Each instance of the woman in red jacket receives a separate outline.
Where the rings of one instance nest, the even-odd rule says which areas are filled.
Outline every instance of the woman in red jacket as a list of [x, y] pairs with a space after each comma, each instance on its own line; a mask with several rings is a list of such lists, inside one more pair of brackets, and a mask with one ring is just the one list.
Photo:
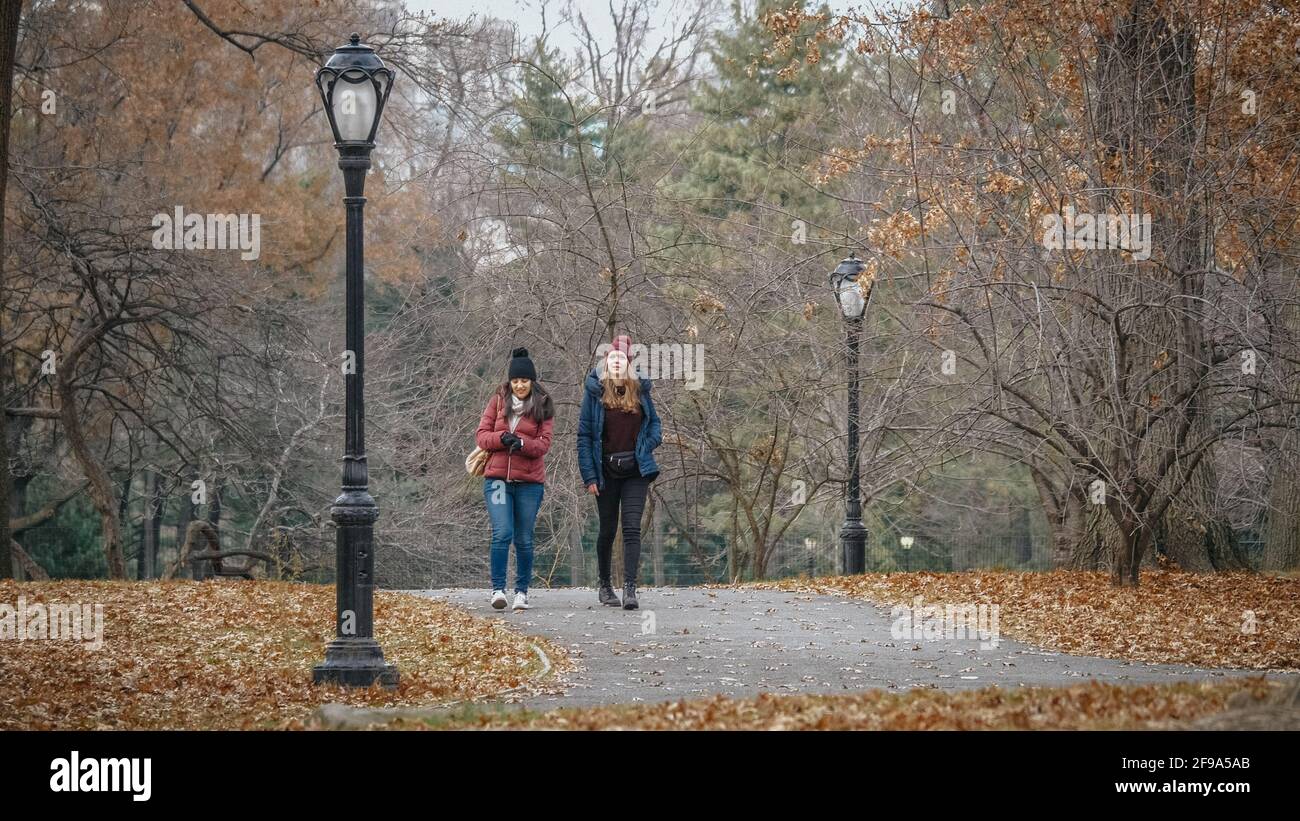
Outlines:
[[550, 448], [554, 415], [552, 400], [538, 382], [535, 366], [524, 347], [512, 350], [507, 379], [493, 395], [482, 415], [476, 434], [477, 445], [490, 454], [484, 473], [484, 494], [492, 529], [490, 564], [493, 608], [504, 609], [507, 603], [505, 590], [509, 546], [514, 542], [516, 554], [516, 576], [514, 609], [528, 609], [527, 593], [533, 565], [533, 535], [536, 516], [544, 495], [544, 457]]

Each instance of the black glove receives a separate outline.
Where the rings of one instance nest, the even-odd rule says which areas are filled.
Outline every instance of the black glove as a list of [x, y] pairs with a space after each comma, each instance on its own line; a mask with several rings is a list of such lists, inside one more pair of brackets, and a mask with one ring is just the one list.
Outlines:
[[512, 432], [502, 432], [500, 438], [501, 442], [507, 449], [512, 451], [522, 448], [522, 440]]

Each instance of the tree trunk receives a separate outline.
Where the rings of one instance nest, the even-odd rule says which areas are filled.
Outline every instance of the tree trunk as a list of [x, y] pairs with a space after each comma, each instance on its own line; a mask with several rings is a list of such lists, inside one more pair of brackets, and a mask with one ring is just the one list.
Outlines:
[[207, 520], [213, 527], [216, 532], [218, 543], [220, 539], [220, 524], [222, 513], [222, 496], [224, 485], [220, 475], [214, 478], [211, 491], [209, 495], [209, 507]]
[[664, 558], [665, 516], [655, 516], [654, 521], [652, 549], [653, 553], [652, 562], [653, 582], [654, 586], [659, 587], [663, 585], [664, 573]]
[[738, 522], [738, 514], [736, 506], [733, 501], [731, 533], [726, 543], [727, 569], [727, 583], [734, 583], [737, 579], [737, 568], [736, 553], [740, 542]]
[[1072, 495], [1069, 488], [1056, 486], [1050, 477], [1041, 470], [1031, 467], [1030, 473], [1048, 528], [1052, 565], [1059, 568], [1068, 566], [1073, 552], [1083, 539], [1080, 520], [1071, 521], [1072, 510], [1069, 504]]
[[645, 549], [647, 541], [653, 542], [654, 538], [655, 522], [663, 517], [656, 515], [656, 502], [654, 494], [647, 488], [647, 497], [645, 506], [643, 510], [641, 524], [641, 548], [639, 556], [640, 564], [636, 569], [638, 582], [641, 583], [640, 566], [644, 565]]
[[[221, 477], [217, 476], [213, 480], [208, 496], [208, 508], [207, 523], [212, 526], [208, 532], [211, 543], [211, 550], [216, 551], [220, 550], [220, 521], [222, 513], [221, 497], [222, 489]], [[205, 560], [199, 560], [194, 563], [194, 578], [198, 580], [206, 579], [214, 573], [213, 562]]]
[[[219, 547], [216, 536], [216, 531], [210, 523], [202, 520], [191, 521], [180, 546], [176, 561], [163, 573], [162, 578], [166, 581], [172, 579], [184, 564], [189, 561], [192, 554], [204, 554], [209, 555], [219, 553]], [[195, 559], [195, 564], [211, 565], [216, 560], [208, 559]]]
[[582, 547], [582, 540], [581, 527], [582, 519], [575, 512], [570, 518], [567, 537], [570, 568], [570, 580], [571, 586], [584, 586], [584, 559]]
[[1081, 476], [1073, 480], [1077, 485], [1067, 486], [1064, 478], [1055, 480], [1034, 469], [1031, 473], [1048, 521], [1052, 566], [1062, 569], [1094, 571], [1110, 567], [1112, 560], [1120, 551], [1118, 532], [1110, 513], [1104, 506], [1091, 504], [1084, 495], [1088, 480]]
[[1297, 478], [1298, 465], [1283, 456], [1276, 469], [1270, 491], [1264, 550], [1261, 559], [1260, 570], [1285, 571], [1300, 569], [1300, 482]]
[[[1119, 524], [1120, 546], [1113, 559], [1111, 569], [1112, 584], [1121, 587], [1137, 587], [1139, 583], [1139, 573], [1142, 560], [1151, 537], [1151, 530], [1130, 513], [1126, 511], [1118, 516]], [[1111, 502], [1116, 507], [1120, 506], [1118, 502]]]
[[[22, 518], [26, 512], [27, 489], [32, 477], [28, 474], [16, 474], [11, 476], [11, 482], [8, 515], [10, 522], [16, 522]], [[11, 532], [12, 541], [22, 545], [21, 537], [22, 531]], [[15, 559], [14, 563], [16, 571], [20, 563]]]
[[1196, 470], [1196, 475], [1173, 503], [1156, 529], [1157, 548], [1181, 569], [1194, 572], [1202, 572], [1249, 569], [1249, 563], [1239, 544], [1229, 523], [1216, 511], [1215, 496], [1216, 471], [1206, 458]]
[[145, 472], [144, 511], [142, 518], [141, 549], [140, 562], [142, 579], [152, 579], [158, 576], [159, 541], [161, 526], [161, 500], [159, 494], [159, 476], [155, 470], [150, 469]]
[[176, 522], [175, 537], [175, 543], [176, 555], [178, 559], [187, 534], [190, 522], [194, 520], [195, 507], [192, 501], [192, 489], [189, 483], [193, 481], [195, 477], [193, 473], [182, 471], [182, 475], [186, 476], [186, 484], [180, 488], [181, 493]]
[[[1296, 445], [1300, 432], [1296, 413], [1284, 413], [1284, 427], [1272, 465], [1273, 480], [1269, 491], [1265, 543], [1260, 565], [1260, 570], [1285, 571], [1300, 568], [1300, 476], [1300, 454]], [[1282, 383], [1295, 391], [1300, 380], [1300, 367], [1293, 363], [1300, 361], [1300, 303], [1292, 301], [1280, 309], [1277, 325], [1285, 341], [1274, 362], [1283, 376]]]
[[[22, 0], [3, 0], [0, 4], [0, 341], [7, 335], [4, 308], [7, 303], [4, 293], [5, 284], [4, 267], [5, 258], [4, 219], [9, 161], [8, 147], [12, 109], [14, 67]], [[4, 410], [10, 400], [7, 387], [12, 383], [9, 377], [9, 352], [0, 348], [0, 515], [0, 560], [0, 578], [14, 578], [14, 561], [11, 536], [7, 513], [10, 509], [8, 417]]]
[[59, 413], [67, 441], [89, 483], [88, 491], [93, 505], [100, 517], [102, 536], [109, 575], [112, 579], [125, 580], [127, 576], [123, 551], [117, 495], [109, 474], [88, 444], [78, 415], [71, 375], [68, 371], [72, 364], [65, 361], [58, 371], [56, 381], [60, 404]]
[[[1206, 297], [1206, 275], [1212, 263], [1208, 242], [1208, 195], [1197, 171], [1199, 123], [1201, 116], [1197, 108], [1195, 67], [1198, 40], [1193, 30], [1183, 30], [1169, 36], [1170, 48], [1161, 63], [1169, 91], [1169, 110], [1175, 126], [1172, 139], [1164, 143], [1170, 149], [1167, 194], [1182, 198], [1184, 207], [1171, 214], [1171, 223], [1177, 228], [1169, 257], [1184, 307], [1179, 320], [1176, 384], [1180, 390], [1197, 389], [1202, 364], [1212, 357], [1197, 307]], [[1217, 503], [1217, 473], [1212, 451], [1195, 466], [1190, 481], [1169, 507], [1158, 529], [1165, 535], [1164, 553], [1182, 569], [1199, 571], [1249, 569], [1230, 524]], [[1202, 389], [1193, 394], [1186, 411], [1193, 421], [1189, 442], [1200, 442], [1213, 435], [1210, 418], [1214, 397]]]
[[284, 528], [280, 525], [280, 519], [277, 514], [275, 523], [271, 531], [271, 541], [272, 551], [277, 560], [272, 565], [268, 565], [268, 575], [273, 572], [275, 580], [284, 580], [294, 577], [291, 568], [293, 553], [293, 544], [291, 536], [291, 530]]
[[14, 557], [18, 580], [49, 580], [49, 576], [45, 569], [29, 556], [21, 545], [13, 540], [11, 547]]
[[[1143, 272], [1133, 268], [1131, 286], [1118, 279], [1116, 288], [1132, 288], [1139, 299], [1152, 308], [1133, 318], [1136, 343], [1130, 373], [1137, 394], [1119, 399], [1149, 405], [1151, 415], [1165, 414], [1159, 426], [1144, 434], [1155, 447], [1146, 447], [1137, 474], [1155, 490], [1183, 482], [1181, 452], [1164, 475], [1153, 475], [1168, 448], [1182, 450], [1214, 433], [1209, 425], [1212, 398], [1200, 386], [1209, 351], [1198, 309], [1207, 297], [1205, 276], [1212, 260], [1207, 241], [1212, 204], [1198, 166], [1201, 113], [1196, 98], [1197, 33], [1186, 10], [1134, 0], [1118, 16], [1117, 25], [1099, 40], [1098, 137], [1112, 156], [1131, 168], [1153, 167], [1153, 197], [1130, 202], [1135, 211], [1152, 214], [1152, 234], [1161, 242], [1153, 259], [1166, 263]], [[1235, 569], [1246, 566], [1228, 522], [1216, 505], [1217, 480], [1212, 452], [1191, 469], [1194, 473], [1157, 522], [1143, 522], [1138, 547], [1147, 547], [1155, 531], [1157, 549], [1188, 570]], [[1121, 191], [1108, 191], [1097, 200], [1105, 208], [1124, 201]], [[1190, 395], [1184, 406], [1170, 410], [1165, 404], [1178, 395]], [[1118, 556], [1115, 571], [1124, 575], [1133, 556]], [[1123, 534], [1120, 553], [1134, 549], [1134, 534]], [[1181, 443], [1176, 434], [1190, 418], [1191, 432]]]
[[[134, 542], [138, 545], [142, 540], [142, 526], [131, 527], [130, 505], [134, 474], [133, 461], [128, 464], [121, 486], [121, 490], [119, 494], [118, 517], [123, 534], [134, 532]], [[136, 554], [136, 569], [135, 574], [136, 580], [143, 580], [143, 560], [137, 547]], [[124, 539], [122, 548], [124, 552], [124, 562], [126, 560], [132, 544]]]

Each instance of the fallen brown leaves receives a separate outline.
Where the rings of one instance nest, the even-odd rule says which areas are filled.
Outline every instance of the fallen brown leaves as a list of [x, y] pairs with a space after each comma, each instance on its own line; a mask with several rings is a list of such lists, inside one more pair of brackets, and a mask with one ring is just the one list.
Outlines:
[[1227, 682], [1127, 686], [1096, 682], [1063, 688], [986, 688], [959, 692], [925, 688], [908, 691], [871, 690], [851, 695], [760, 695], [754, 698], [734, 699], [722, 696], [690, 701], [558, 710], [542, 714], [491, 714], [439, 728], [521, 729], [758, 730], [1013, 730], [1046, 729], [1067, 730], [1174, 729], [1223, 710], [1232, 695], [1245, 692], [1251, 701], [1270, 697], [1282, 688], [1282, 684], [1259, 677]]
[[376, 633], [388, 660], [397, 664], [402, 678], [396, 691], [314, 687], [310, 676], [334, 630], [334, 587], [258, 581], [162, 582], [53, 581], [17, 583], [0, 580], [0, 601], [15, 607], [21, 595], [27, 603], [104, 604], [104, 646], [96, 651], [67, 640], [0, 641], [0, 729], [182, 729], [297, 728], [319, 704], [332, 701], [357, 705], [398, 706], [444, 703], [486, 697], [515, 687], [530, 692], [547, 685], [532, 680], [544, 668], [532, 645], [538, 645], [558, 672], [572, 667], [563, 649], [539, 639], [526, 639], [497, 621], [479, 618], [448, 604], [407, 594], [379, 592], [375, 602]]
[[999, 605], [1000, 632], [1005, 636], [1044, 648], [1077, 654], [1155, 662], [1253, 669], [1300, 669], [1300, 579], [1245, 573], [1190, 573], [1157, 569], [1141, 573], [1139, 588], [1113, 588], [1106, 573], [1070, 571], [1021, 573], [1017, 572], [902, 573], [787, 580], [757, 585], [767, 588], [840, 594], [863, 598], [885, 606], [908, 605], [919, 595], [925, 604], [986, 603]]

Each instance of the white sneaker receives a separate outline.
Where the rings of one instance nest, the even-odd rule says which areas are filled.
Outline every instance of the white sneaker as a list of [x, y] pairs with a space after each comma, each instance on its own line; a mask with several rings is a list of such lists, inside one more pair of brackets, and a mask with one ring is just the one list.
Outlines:
[[528, 603], [527, 594], [522, 592], [516, 592], [513, 604], [513, 610], [523, 610], [531, 608]]
[[502, 590], [494, 590], [492, 595], [491, 604], [492, 608], [500, 610], [505, 608], [507, 603], [507, 598], [505, 592]]

